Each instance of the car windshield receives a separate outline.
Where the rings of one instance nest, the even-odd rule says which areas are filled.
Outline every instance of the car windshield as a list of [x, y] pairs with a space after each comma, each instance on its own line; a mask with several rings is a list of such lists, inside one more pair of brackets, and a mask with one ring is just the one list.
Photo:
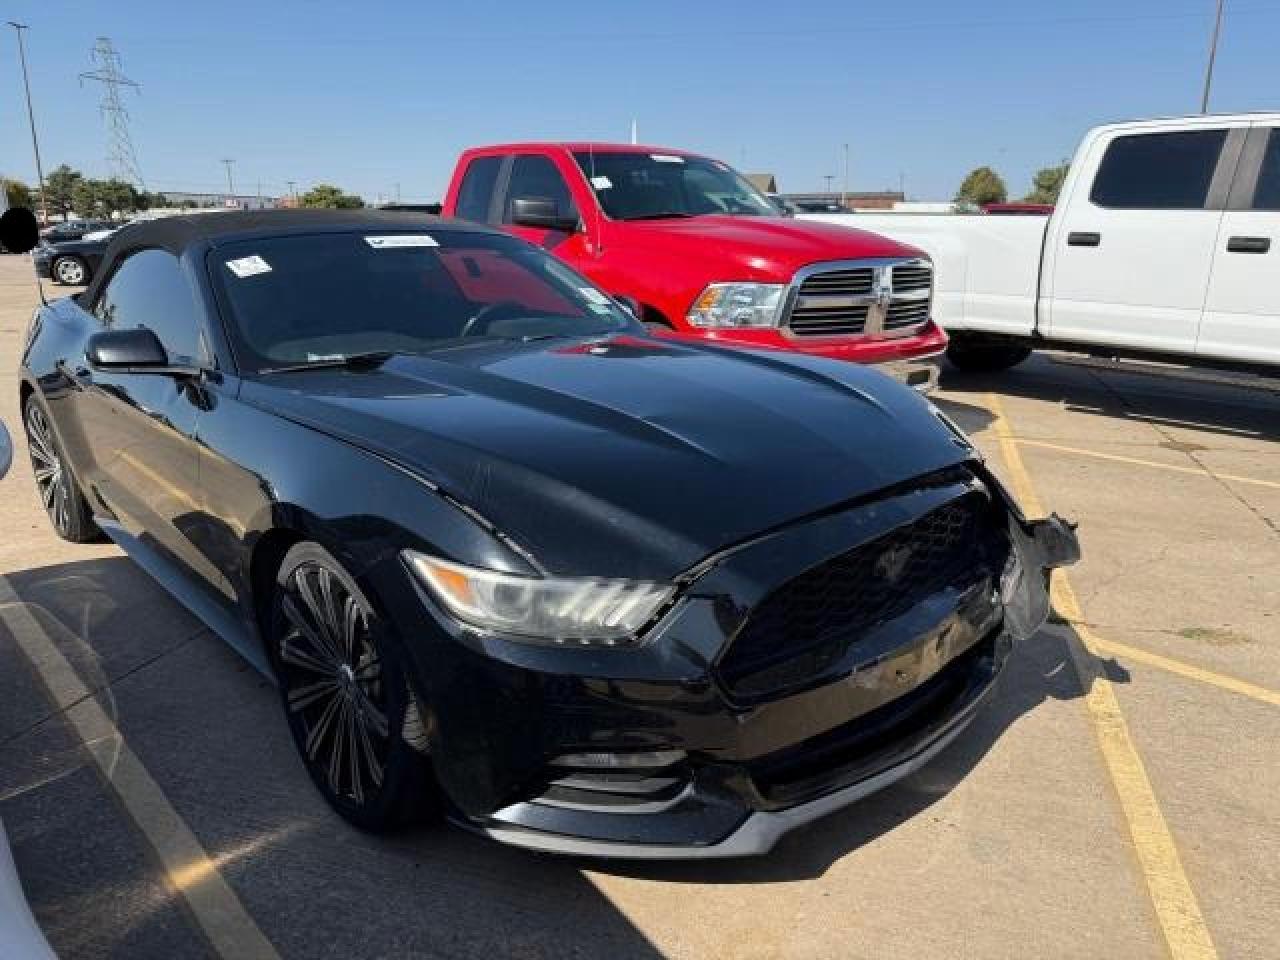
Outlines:
[[743, 177], [721, 162], [702, 157], [636, 152], [604, 152], [584, 151], [575, 153], [575, 159], [590, 183], [605, 213], [615, 220], [636, 220], [689, 217], [710, 214], [777, 216], [779, 211]]
[[299, 235], [238, 241], [220, 246], [209, 254], [209, 268], [229, 326], [237, 362], [244, 373], [311, 363], [330, 365], [347, 357], [380, 353], [424, 353], [477, 338], [520, 340], [601, 335], [635, 327], [637, 322], [605, 294], [557, 260], [522, 241], [501, 235], [442, 230], [427, 232], [366, 231]]

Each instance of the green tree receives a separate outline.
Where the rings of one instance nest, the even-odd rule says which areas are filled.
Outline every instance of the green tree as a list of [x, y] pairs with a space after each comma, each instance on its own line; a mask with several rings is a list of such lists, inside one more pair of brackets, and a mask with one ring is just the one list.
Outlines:
[[351, 209], [363, 207], [364, 203], [361, 197], [344, 193], [340, 188], [330, 184], [319, 184], [300, 196], [300, 206], [314, 208], [330, 208]]
[[45, 198], [51, 213], [60, 213], [65, 219], [74, 208], [73, 191], [77, 183], [83, 180], [82, 174], [63, 163], [50, 172], [45, 179]]
[[[93, 217], [101, 215], [103, 204], [101, 181], [80, 177], [76, 178], [71, 187], [69, 207], [80, 217]], [[66, 210], [60, 203], [59, 207], [66, 216]]]
[[955, 203], [963, 209], [974, 209], [990, 203], [1006, 202], [1008, 194], [1006, 186], [1001, 176], [989, 167], [983, 166], [971, 171], [964, 179], [955, 197]]
[[1036, 172], [1033, 178], [1033, 190], [1024, 197], [1026, 202], [1049, 204], [1056, 204], [1070, 165], [1064, 162], [1059, 165], [1043, 168]]
[[33, 207], [33, 193], [29, 187], [20, 181], [0, 177], [0, 182], [3, 182], [8, 207]]

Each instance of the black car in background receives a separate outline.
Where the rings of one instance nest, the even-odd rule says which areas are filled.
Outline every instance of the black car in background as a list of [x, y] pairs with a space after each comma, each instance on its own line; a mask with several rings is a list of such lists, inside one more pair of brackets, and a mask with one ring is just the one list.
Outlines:
[[81, 239], [86, 234], [110, 228], [115, 225], [113, 221], [93, 219], [74, 219], [54, 224], [42, 230], [40, 234], [43, 241], [52, 244]]
[[44, 243], [33, 251], [33, 259], [38, 276], [60, 284], [77, 286], [88, 284], [99, 269], [109, 242], [115, 231], [110, 236], [93, 239], [81, 239], [57, 243]]
[[380, 830], [434, 811], [505, 842], [554, 851], [630, 857], [715, 857], [765, 852], [784, 831], [836, 809], [917, 769], [961, 732], [989, 691], [1013, 644], [1037, 629], [1047, 613], [1047, 570], [1078, 555], [1074, 535], [1057, 517], [1028, 523], [961, 433], [921, 396], [869, 368], [824, 359], [653, 337], [610, 297], [540, 248], [479, 225], [366, 211], [276, 211], [188, 216], [135, 225], [115, 237], [89, 290], [39, 311], [22, 360], [21, 403], [38, 491], [58, 534], [77, 543], [105, 533], [279, 686], [283, 711], [310, 778], [339, 814], [361, 827]]

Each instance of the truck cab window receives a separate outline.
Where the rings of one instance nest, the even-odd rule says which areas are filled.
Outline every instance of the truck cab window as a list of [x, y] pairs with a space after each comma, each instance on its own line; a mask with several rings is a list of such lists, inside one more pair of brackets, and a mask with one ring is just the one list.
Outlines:
[[1254, 210], [1280, 210], [1280, 128], [1275, 128], [1270, 131], [1267, 146], [1262, 163], [1252, 205]]
[[1098, 206], [1122, 209], [1199, 209], [1204, 207], [1227, 130], [1215, 130], [1145, 134], [1116, 137], [1108, 146], [1094, 181], [1090, 198]]
[[555, 165], [549, 158], [538, 155], [519, 155], [514, 158], [504, 211], [504, 222], [512, 223], [512, 200], [518, 196], [551, 200], [555, 202], [558, 213], [568, 218], [576, 214], [576, 208], [568, 187]]
[[459, 189], [458, 197], [455, 206], [455, 214], [460, 218], [482, 223], [489, 221], [489, 212], [494, 190], [503, 158], [496, 156], [474, 158], [468, 166]]

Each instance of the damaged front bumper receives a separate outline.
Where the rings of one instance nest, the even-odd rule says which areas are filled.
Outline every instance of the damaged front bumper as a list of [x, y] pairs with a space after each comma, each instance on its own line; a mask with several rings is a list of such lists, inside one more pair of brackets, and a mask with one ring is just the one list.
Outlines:
[[[487, 665], [488, 676], [452, 685], [467, 692], [467, 703], [483, 710], [485, 682], [502, 691], [502, 721], [511, 729], [438, 769], [468, 768], [467, 782], [444, 783], [456, 799], [482, 779], [506, 778], [508, 800], [492, 805], [475, 794], [455, 810], [455, 820], [506, 843], [546, 852], [635, 859], [712, 859], [763, 854], [788, 832], [911, 775], [960, 736], [988, 697], [1013, 645], [1035, 633], [1049, 613], [1049, 571], [1077, 560], [1079, 548], [1073, 529], [1058, 516], [1028, 522], [997, 481], [976, 463], [968, 479], [913, 489], [743, 545], [700, 574], [686, 596], [641, 648], [591, 663], [591, 676], [567, 676], [547, 660], [545, 673], [524, 652], [516, 668]], [[816, 558], [836, 556], [842, 545], [879, 543], [949, 504], [979, 497], [992, 531], [1008, 530], [991, 572], [938, 592], [864, 631], [845, 648], [818, 661], [810, 681], [777, 680], [775, 674], [730, 675], [725, 654], [743, 635], [743, 624], [797, 571], [811, 571]], [[506, 748], [508, 760], [494, 765], [502, 770], [479, 766]], [[774, 688], [766, 690], [759, 676], [773, 677]]]

